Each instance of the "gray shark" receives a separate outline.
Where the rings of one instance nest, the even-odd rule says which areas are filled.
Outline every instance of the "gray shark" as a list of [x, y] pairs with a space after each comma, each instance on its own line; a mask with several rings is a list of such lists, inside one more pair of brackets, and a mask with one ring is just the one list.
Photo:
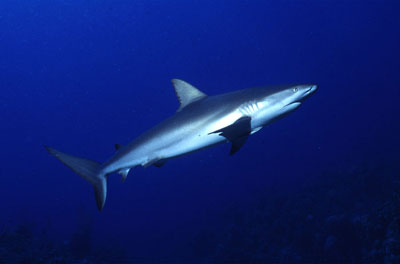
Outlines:
[[146, 132], [125, 146], [115, 145], [116, 153], [103, 164], [97, 162], [67, 154], [46, 146], [48, 151], [76, 173], [93, 185], [98, 209], [102, 210], [105, 204], [107, 189], [107, 176], [116, 172], [122, 175], [122, 181], [125, 180], [130, 170], [138, 166], [148, 167], [152, 165], [161, 167], [167, 160], [222, 143], [228, 142], [232, 144], [230, 154], [236, 153], [245, 143], [249, 135], [253, 134], [272, 122], [277, 120], [296, 110], [302, 102], [317, 90], [317, 85], [298, 85], [275, 87], [261, 87], [251, 88], [214, 96], [209, 96], [186, 82], [174, 78], [172, 81], [180, 106], [176, 113], [166, 120]]

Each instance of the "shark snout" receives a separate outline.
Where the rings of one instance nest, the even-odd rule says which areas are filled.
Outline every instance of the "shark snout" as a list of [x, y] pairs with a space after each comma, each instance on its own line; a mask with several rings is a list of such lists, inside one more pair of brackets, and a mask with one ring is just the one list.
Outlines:
[[318, 88], [318, 86], [316, 85], [309, 85], [305, 90], [302, 96], [303, 98], [301, 99], [305, 99], [314, 93], [315, 93], [315, 92]]
[[317, 85], [313, 85], [309, 88], [308, 93], [310, 94], [315, 92], [318, 88], [318, 86]]

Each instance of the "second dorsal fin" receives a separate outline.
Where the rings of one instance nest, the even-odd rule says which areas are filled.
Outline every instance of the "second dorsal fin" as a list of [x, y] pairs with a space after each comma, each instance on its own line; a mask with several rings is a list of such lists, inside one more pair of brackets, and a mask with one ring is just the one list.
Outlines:
[[180, 106], [178, 110], [179, 111], [181, 110], [188, 105], [203, 98], [207, 96], [207, 95], [188, 83], [182, 80], [177, 79], [173, 79], [172, 82], [173, 85], [177, 96], [180, 103]]

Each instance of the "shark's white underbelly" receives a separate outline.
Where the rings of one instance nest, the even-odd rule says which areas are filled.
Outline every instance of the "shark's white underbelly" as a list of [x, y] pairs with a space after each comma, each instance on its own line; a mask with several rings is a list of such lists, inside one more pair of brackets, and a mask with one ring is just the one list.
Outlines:
[[238, 119], [244, 115], [238, 111], [234, 111], [219, 118], [211, 120], [202, 120], [202, 122], [190, 123], [182, 126], [179, 130], [170, 132], [159, 137], [154, 137], [149, 141], [144, 144], [138, 146], [118, 161], [111, 165], [105, 171], [115, 171], [124, 168], [129, 168], [139, 166], [145, 166], [150, 163], [160, 160], [164, 160], [169, 159], [189, 153], [211, 146], [221, 143], [226, 142], [226, 138], [218, 134], [212, 133], [233, 123]]

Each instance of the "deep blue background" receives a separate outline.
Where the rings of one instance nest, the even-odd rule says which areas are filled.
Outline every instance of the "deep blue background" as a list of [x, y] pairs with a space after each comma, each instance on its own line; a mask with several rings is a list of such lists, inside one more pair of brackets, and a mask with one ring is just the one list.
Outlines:
[[[0, 4], [0, 101], [1, 143], [0, 224], [12, 225], [22, 221], [31, 221], [49, 228], [55, 239], [68, 240], [77, 223], [80, 210], [88, 211], [93, 223], [93, 244], [118, 243], [133, 256], [145, 259], [177, 259], [190, 257], [191, 240], [200, 230], [211, 225], [224, 225], [222, 214], [226, 208], [233, 205], [246, 206], [256, 195], [272, 187], [284, 190], [295, 188], [310, 176], [334, 168], [348, 167], [361, 161], [372, 163], [378, 159], [399, 160], [400, 37], [399, 1], [205, 1], [52, 1], [2, 0]], [[224, 145], [170, 161], [162, 168], [135, 169], [123, 185], [117, 175], [109, 177], [108, 196], [103, 212], [97, 212], [91, 186], [47, 153], [42, 146], [49, 145], [65, 152], [103, 162], [114, 153], [114, 143], [124, 144], [175, 112], [179, 105], [169, 80], [173, 78], [180, 78], [191, 83], [209, 95], [213, 95], [254, 86], [293, 83], [317, 83], [320, 88], [298, 111], [254, 135], [234, 157], [228, 157], [229, 145]]]

